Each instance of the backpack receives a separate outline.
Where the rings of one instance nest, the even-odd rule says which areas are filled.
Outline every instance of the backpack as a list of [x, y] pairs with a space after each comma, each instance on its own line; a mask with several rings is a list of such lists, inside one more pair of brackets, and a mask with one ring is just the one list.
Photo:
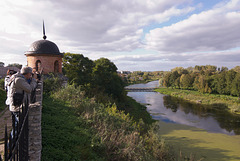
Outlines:
[[14, 106], [21, 106], [23, 102], [24, 96], [24, 90], [23, 93], [16, 93], [16, 91], [13, 95], [13, 102]]

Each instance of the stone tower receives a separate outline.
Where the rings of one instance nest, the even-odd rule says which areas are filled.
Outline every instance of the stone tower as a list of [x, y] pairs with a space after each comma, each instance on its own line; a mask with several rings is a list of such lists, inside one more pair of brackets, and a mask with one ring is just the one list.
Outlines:
[[27, 58], [27, 64], [28, 66], [33, 68], [36, 71], [42, 72], [43, 74], [47, 74], [51, 72], [58, 73], [62, 73], [62, 61], [63, 55], [64, 54], [60, 53], [59, 49], [56, 44], [50, 41], [46, 40], [45, 30], [44, 23], [43, 24], [43, 40], [39, 40], [32, 43], [29, 49], [25, 54]]

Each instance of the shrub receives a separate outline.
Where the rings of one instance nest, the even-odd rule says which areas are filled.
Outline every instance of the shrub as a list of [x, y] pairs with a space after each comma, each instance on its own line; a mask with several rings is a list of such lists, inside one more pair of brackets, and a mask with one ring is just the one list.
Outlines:
[[48, 74], [50, 75], [44, 75], [43, 78], [44, 82], [44, 86], [43, 93], [49, 95], [49, 94], [54, 92], [55, 91], [56, 91], [62, 87], [64, 80], [64, 79], [59, 76], [61, 75], [56, 75], [52, 73]]
[[4, 89], [4, 84], [5, 80], [4, 79], [0, 79], [0, 88], [3, 89]]

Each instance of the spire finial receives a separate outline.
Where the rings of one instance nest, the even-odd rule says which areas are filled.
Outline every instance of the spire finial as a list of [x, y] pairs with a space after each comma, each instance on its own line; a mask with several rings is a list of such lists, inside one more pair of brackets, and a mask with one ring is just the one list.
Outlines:
[[44, 40], [48, 37], [45, 35], [45, 30], [44, 19], [43, 22], [43, 38]]

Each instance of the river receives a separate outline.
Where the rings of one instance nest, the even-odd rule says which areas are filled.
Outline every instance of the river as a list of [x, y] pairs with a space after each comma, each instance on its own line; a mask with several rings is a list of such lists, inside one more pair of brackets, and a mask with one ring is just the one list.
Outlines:
[[[230, 113], [224, 108], [218, 108], [217, 110], [212, 107], [207, 107], [200, 104], [191, 103], [178, 98], [165, 95], [155, 92], [128, 92], [128, 96], [132, 97], [138, 102], [146, 105], [147, 111], [151, 114], [152, 118], [156, 120], [160, 120], [169, 123], [174, 123], [186, 125], [195, 127], [206, 130], [206, 131], [216, 133], [221, 133], [231, 135], [240, 135], [240, 117], [236, 115]], [[158, 87], [158, 81], [154, 81], [146, 84], [137, 84], [128, 86], [128, 87], [135, 88]]]
[[[208, 106], [208, 107], [198, 104], [191, 103], [178, 98], [165, 95], [155, 92], [128, 92], [128, 95], [138, 102], [143, 104], [147, 107], [147, 111], [151, 114], [152, 118], [159, 121], [160, 128], [158, 134], [171, 145], [177, 156], [180, 152], [184, 156], [194, 156], [194, 160], [215, 161], [240, 161], [240, 116], [232, 114], [227, 111], [224, 106]], [[158, 81], [154, 81], [146, 84], [138, 84], [127, 86], [131, 88], [135, 88], [158, 87]]]

